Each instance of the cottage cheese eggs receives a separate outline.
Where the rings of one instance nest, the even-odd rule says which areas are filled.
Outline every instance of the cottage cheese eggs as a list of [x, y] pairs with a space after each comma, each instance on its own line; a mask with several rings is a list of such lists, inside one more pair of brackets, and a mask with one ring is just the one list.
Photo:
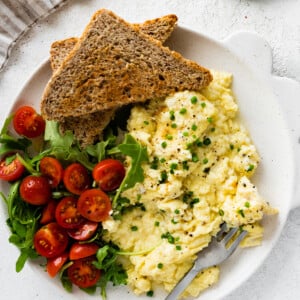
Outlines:
[[[122, 197], [126, 197], [135, 208], [128, 210], [120, 220], [109, 219], [102, 224], [106, 232], [105, 238], [115, 243], [124, 251], [137, 252], [142, 254], [123, 257], [122, 261], [128, 273], [128, 282], [136, 294], [152, 291], [156, 285], [162, 285], [169, 292], [189, 269], [196, 257], [196, 253], [208, 245], [212, 236], [218, 232], [221, 223], [225, 222], [231, 226], [243, 226], [250, 232], [242, 245], [251, 246], [260, 244], [263, 232], [260, 222], [264, 214], [273, 214], [277, 211], [270, 207], [259, 194], [256, 187], [251, 183], [250, 179], [259, 162], [259, 156], [247, 132], [236, 118], [238, 108], [230, 88], [233, 77], [227, 73], [214, 72], [214, 81], [200, 93], [187, 91], [175, 93], [164, 100], [152, 101], [145, 106], [135, 106], [132, 110], [128, 123], [128, 131], [138, 142], [147, 147], [149, 162], [143, 165], [145, 180], [122, 193]], [[185, 291], [186, 296], [195, 296], [218, 280], [219, 272], [218, 267], [212, 267], [200, 273]]]

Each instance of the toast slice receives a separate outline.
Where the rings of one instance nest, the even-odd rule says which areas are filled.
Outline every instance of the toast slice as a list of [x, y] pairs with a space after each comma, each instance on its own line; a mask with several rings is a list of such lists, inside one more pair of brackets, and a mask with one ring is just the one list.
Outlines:
[[[92, 144], [99, 140], [103, 131], [112, 119], [114, 117], [116, 109], [110, 109], [103, 112], [96, 112], [76, 117], [70, 117], [64, 118], [64, 120], [60, 122], [60, 129], [61, 133], [65, 133], [67, 131], [72, 131], [77, 140], [82, 147]], [[172, 14], [150, 20], [149, 20], [141, 24], [134, 24], [135, 28], [156, 39], [162, 42], [162, 43], [166, 41], [173, 31], [177, 22], [177, 15]], [[64, 40], [54, 42], [51, 46], [50, 53], [50, 60], [53, 71], [57, 70], [64, 60], [74, 47], [78, 41], [78, 38], [69, 38]]]
[[212, 76], [209, 70], [192, 61], [183, 58], [180, 54], [165, 47], [158, 41], [146, 35], [110, 11], [103, 9], [95, 13], [83, 34], [71, 52], [51, 78], [47, 85], [42, 98], [41, 109], [43, 116], [47, 119], [60, 121], [67, 117], [75, 117], [118, 107], [132, 103], [144, 102], [149, 99], [160, 98], [181, 90], [199, 90], [210, 83]]
[[[141, 31], [146, 34], [164, 43], [172, 33], [176, 25], [177, 21], [177, 16], [173, 14], [170, 14], [165, 16], [147, 21], [141, 24], [132, 24], [136, 29]], [[51, 67], [53, 71], [57, 70], [64, 60], [74, 47], [78, 41], [78, 38], [70, 38], [54, 42], [51, 46], [50, 53], [50, 57]]]

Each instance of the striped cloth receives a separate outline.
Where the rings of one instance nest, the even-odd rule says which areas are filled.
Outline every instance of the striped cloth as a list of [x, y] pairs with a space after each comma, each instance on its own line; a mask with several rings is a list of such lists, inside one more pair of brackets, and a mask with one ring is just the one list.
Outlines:
[[65, 3], [68, 0], [0, 0], [0, 71], [2, 70], [8, 58], [10, 53], [13, 46], [21, 35], [25, 33], [27, 29], [31, 26], [38, 20], [48, 15], [56, 9]]

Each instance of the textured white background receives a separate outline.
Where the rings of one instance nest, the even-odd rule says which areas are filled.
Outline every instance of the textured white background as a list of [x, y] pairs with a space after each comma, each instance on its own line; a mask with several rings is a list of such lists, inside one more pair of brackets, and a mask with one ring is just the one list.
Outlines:
[[[9, 110], [13, 100], [17, 95], [25, 81], [43, 60], [47, 57], [50, 45], [53, 41], [71, 36], [78, 36], [94, 11], [102, 7], [109, 8], [130, 22], [142, 22], [147, 19], [154, 18], [165, 14], [174, 13], [179, 17], [179, 24], [184, 25], [217, 39], [222, 39], [237, 31], [244, 30], [256, 32], [268, 41], [273, 51], [273, 72], [280, 76], [285, 76], [300, 81], [300, 0], [159, 0], [112, 0], [70, 0], [68, 4], [53, 15], [38, 23], [22, 38], [14, 49], [5, 70], [0, 74], [0, 108], [1, 116], [0, 123]], [[223, 300], [254, 300], [258, 299], [289, 300], [300, 299], [300, 208], [292, 211], [280, 239], [268, 258], [255, 274], [242, 286]]]

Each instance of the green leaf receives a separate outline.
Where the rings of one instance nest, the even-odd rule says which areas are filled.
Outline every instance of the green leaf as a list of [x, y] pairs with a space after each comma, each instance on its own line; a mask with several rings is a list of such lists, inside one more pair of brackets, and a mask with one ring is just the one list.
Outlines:
[[25, 251], [21, 251], [21, 253], [16, 262], [16, 272], [20, 272], [23, 268], [28, 258], [28, 253]]
[[64, 135], [61, 135], [59, 131], [59, 124], [54, 121], [46, 121], [45, 137], [43, 138], [48, 142], [50, 146], [50, 151], [49, 149], [46, 151], [47, 155], [53, 155], [58, 159], [64, 161], [73, 162], [77, 161], [86, 167], [87, 169], [92, 170], [94, 166], [90, 161], [88, 154], [86, 151], [80, 149], [71, 131], [67, 131]]
[[116, 207], [118, 199], [121, 193], [121, 192], [134, 186], [138, 182], [143, 182], [144, 178], [144, 171], [142, 167], [142, 163], [148, 161], [147, 148], [142, 146], [128, 133], [125, 137], [124, 142], [118, 146], [122, 154], [131, 157], [131, 165], [116, 194], [113, 200], [113, 206]]

